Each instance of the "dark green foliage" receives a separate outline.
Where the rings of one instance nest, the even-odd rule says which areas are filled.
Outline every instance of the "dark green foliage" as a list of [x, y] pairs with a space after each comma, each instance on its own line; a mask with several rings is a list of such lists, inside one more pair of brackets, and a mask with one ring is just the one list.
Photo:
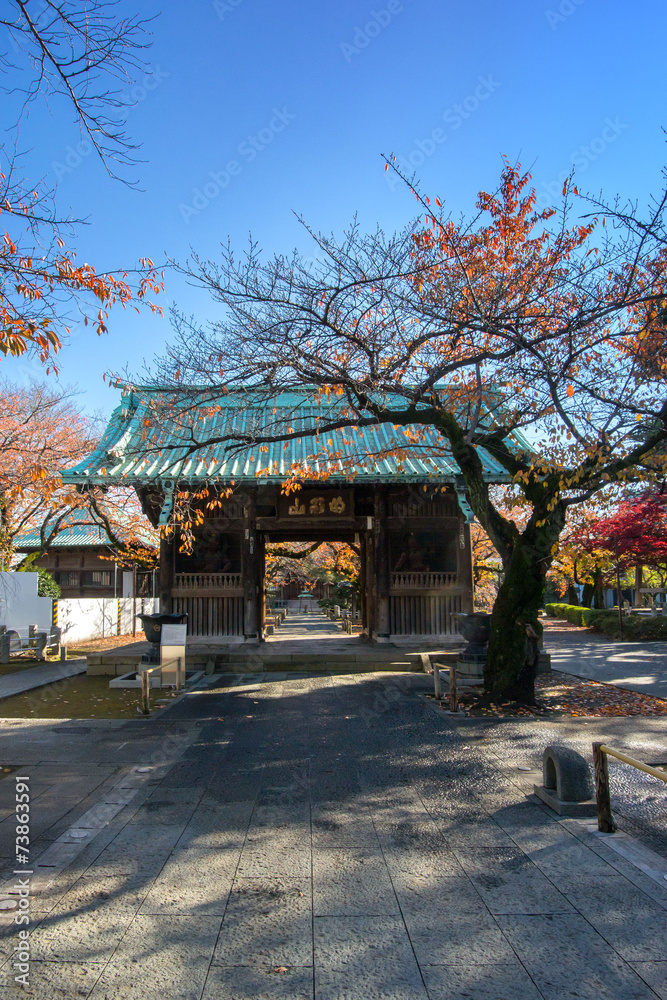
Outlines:
[[39, 577], [38, 584], [38, 596], [56, 599], [61, 596], [61, 590], [59, 586], [48, 571], [40, 568], [37, 571]]
[[[621, 638], [618, 610], [597, 610], [560, 603], [550, 603], [545, 605], [546, 614], [551, 617], [562, 618], [575, 625], [587, 627], [594, 631], [616, 639]], [[659, 617], [631, 614], [623, 614], [623, 638], [632, 641], [667, 641], [667, 616]]]

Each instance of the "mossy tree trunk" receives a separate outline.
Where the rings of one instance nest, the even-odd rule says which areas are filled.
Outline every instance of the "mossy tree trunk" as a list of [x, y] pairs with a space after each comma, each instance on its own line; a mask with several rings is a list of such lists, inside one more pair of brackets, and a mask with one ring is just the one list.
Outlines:
[[534, 702], [536, 665], [528, 655], [527, 626], [541, 637], [542, 627], [537, 615], [544, 596], [546, 571], [551, 563], [553, 546], [557, 543], [563, 524], [564, 516], [558, 507], [543, 524], [536, 526], [534, 515], [513, 547], [492, 613], [491, 630], [485, 674], [485, 689], [493, 697], [514, 699], [530, 703]]
[[[485, 678], [485, 691], [497, 699], [501, 697], [533, 702], [536, 665], [529, 660], [526, 628], [530, 626], [539, 637], [543, 631], [537, 615], [544, 595], [546, 573], [551, 565], [565, 521], [565, 507], [560, 499], [557, 483], [534, 479], [524, 485], [524, 493], [533, 510], [522, 532], [513, 521], [501, 514], [492, 501], [478, 453], [462, 432], [453, 414], [441, 413], [437, 422], [450, 443], [454, 457], [463, 475], [472, 509], [491, 539], [502, 560], [504, 576], [493, 608]], [[511, 473], [526, 471], [525, 466], [512, 455], [502, 440], [490, 438], [484, 445]]]

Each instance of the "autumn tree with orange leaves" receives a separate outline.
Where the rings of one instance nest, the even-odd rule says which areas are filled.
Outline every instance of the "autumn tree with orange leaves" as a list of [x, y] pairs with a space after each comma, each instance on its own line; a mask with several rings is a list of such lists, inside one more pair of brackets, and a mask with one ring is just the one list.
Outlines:
[[[255, 387], [267, 397], [303, 384], [334, 402], [317, 421], [319, 452], [304, 464], [302, 475], [327, 461], [327, 430], [348, 426], [371, 428], [382, 421], [411, 428], [418, 443], [421, 428], [437, 429], [442, 452], [454, 455], [473, 511], [500, 556], [504, 575], [494, 604], [485, 685], [492, 697], [534, 699], [534, 674], [526, 656], [526, 622], [541, 632], [538, 616], [547, 573], [558, 548], [568, 509], [633, 478], [664, 476], [664, 444], [667, 439], [665, 268], [667, 261], [664, 196], [643, 217], [631, 208], [587, 200], [568, 181], [558, 207], [538, 211], [529, 175], [505, 161], [497, 191], [479, 194], [474, 215], [454, 222], [439, 198], [428, 199], [407, 177], [420, 214], [403, 232], [363, 234], [356, 224], [340, 239], [314, 233], [316, 263], [296, 255], [265, 260], [253, 242], [240, 257], [228, 246], [217, 263], [194, 258], [183, 269], [225, 307], [223, 320], [206, 329], [177, 317], [176, 339], [158, 370], [160, 381], [176, 386], [241, 384]], [[484, 475], [482, 450], [492, 457], [521, 497], [525, 509], [520, 525], [504, 513]], [[227, 449], [302, 436], [307, 430], [268, 426], [227, 440]], [[373, 432], [364, 436], [373, 453]], [[390, 158], [385, 168], [398, 170]]]
[[98, 430], [95, 421], [79, 412], [73, 394], [55, 384], [34, 382], [27, 386], [14, 385], [5, 379], [0, 379], [0, 545], [0, 564], [6, 569], [13, 565], [17, 541], [23, 532], [39, 531], [41, 545], [21, 565], [35, 560], [50, 544], [59, 532], [74, 523], [97, 524], [104, 528], [114, 547], [114, 559], [121, 564], [154, 568], [157, 534], [143, 514], [135, 493], [120, 489], [102, 490], [93, 488], [84, 492], [62, 485], [61, 473], [88, 455], [97, 442]]
[[70, 0], [33, 5], [17, 0], [5, 0], [0, 16], [3, 44], [0, 71], [6, 83], [3, 99], [4, 137], [0, 150], [0, 356], [35, 354], [48, 369], [55, 368], [55, 356], [67, 337], [73, 320], [90, 324], [98, 335], [106, 331], [110, 308], [138, 304], [159, 312], [152, 298], [162, 290], [161, 278], [149, 257], [143, 258], [135, 268], [103, 273], [90, 264], [77, 262], [76, 253], [67, 246], [76, 231], [76, 221], [58, 213], [53, 192], [45, 183], [34, 181], [24, 174], [21, 143], [30, 108], [37, 100], [64, 103], [74, 114], [81, 131], [96, 152], [107, 172], [115, 178], [135, 162], [135, 147], [123, 129], [127, 107], [119, 98], [119, 84], [132, 81], [134, 72], [142, 68], [141, 52], [149, 44], [145, 20], [120, 15], [115, 0]]
[[268, 583], [283, 584], [295, 579], [302, 587], [320, 580], [338, 586], [342, 581], [356, 587], [359, 579], [360, 567], [359, 553], [356, 547], [345, 543], [331, 542], [317, 542], [304, 546], [299, 544], [269, 545], [266, 552], [266, 578]]

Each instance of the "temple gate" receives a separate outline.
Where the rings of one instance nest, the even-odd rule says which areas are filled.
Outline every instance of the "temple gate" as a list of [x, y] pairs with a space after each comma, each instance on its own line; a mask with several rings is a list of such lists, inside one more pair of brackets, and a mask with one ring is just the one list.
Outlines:
[[[428, 429], [418, 446], [410, 429], [380, 424], [373, 436], [374, 455], [354, 430], [330, 432], [326, 458], [312, 427], [331, 414], [305, 390], [263, 400], [250, 390], [236, 389], [198, 400], [193, 389], [176, 392], [144, 387], [124, 391], [122, 404], [113, 414], [103, 440], [90, 457], [63, 476], [85, 490], [86, 484], [134, 486], [153, 525], [167, 524], [179, 494], [205, 489], [208, 497], [200, 502], [204, 522], [195, 529], [192, 552], [182, 551], [178, 529], [161, 541], [159, 591], [162, 611], [187, 612], [189, 635], [253, 642], [262, 640], [265, 614], [264, 567], [266, 544], [286, 542], [347, 542], [359, 548], [361, 565], [361, 619], [366, 638], [380, 643], [421, 636], [446, 638], [457, 635], [456, 613], [473, 611], [473, 583], [470, 534], [471, 515], [456, 465], [436, 431]], [[286, 494], [285, 482], [295, 468], [295, 454], [302, 463], [310, 461], [319, 479], [302, 478], [299, 488]], [[262, 433], [277, 437], [276, 428], [298, 429], [304, 427], [304, 436], [261, 446]], [[489, 458], [488, 481], [502, 482], [504, 475]], [[236, 446], [240, 428], [257, 441]], [[195, 433], [204, 442], [195, 449], [191, 443]]]

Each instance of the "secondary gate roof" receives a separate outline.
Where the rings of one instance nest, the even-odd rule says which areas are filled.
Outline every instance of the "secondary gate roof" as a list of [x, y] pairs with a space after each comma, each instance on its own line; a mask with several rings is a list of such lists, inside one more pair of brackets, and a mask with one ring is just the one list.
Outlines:
[[[388, 423], [362, 428], [347, 428], [315, 434], [312, 430], [343, 414], [344, 407], [338, 401], [316, 400], [311, 389], [265, 397], [247, 388], [232, 388], [214, 393], [192, 387], [179, 390], [142, 386], [123, 389], [121, 404], [114, 410], [101, 441], [88, 457], [63, 475], [63, 480], [73, 483], [156, 485], [178, 481], [191, 484], [218, 483], [282, 482], [300, 467], [327, 475], [331, 481], [352, 479], [357, 482], [455, 482], [461, 474], [447, 444], [434, 427], [417, 425], [399, 426]], [[479, 449], [486, 480], [496, 483], [509, 482], [509, 475], [489, 453]], [[525, 438], [515, 432], [512, 443], [519, 450], [532, 450]], [[262, 441], [262, 437], [286, 433], [296, 434], [288, 440]]]

